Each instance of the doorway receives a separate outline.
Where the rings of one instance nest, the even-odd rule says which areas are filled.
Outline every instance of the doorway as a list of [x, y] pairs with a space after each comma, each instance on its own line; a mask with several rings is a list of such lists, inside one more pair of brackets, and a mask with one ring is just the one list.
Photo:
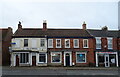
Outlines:
[[36, 66], [36, 56], [32, 56], [32, 66]]
[[105, 55], [105, 67], [110, 67], [109, 59], [109, 55]]
[[70, 54], [68, 53], [67, 52], [65, 58], [66, 56], [66, 61], [65, 59], [66, 63], [66, 66], [70, 66]]
[[16, 66], [19, 66], [19, 57], [20, 56], [16, 55]]

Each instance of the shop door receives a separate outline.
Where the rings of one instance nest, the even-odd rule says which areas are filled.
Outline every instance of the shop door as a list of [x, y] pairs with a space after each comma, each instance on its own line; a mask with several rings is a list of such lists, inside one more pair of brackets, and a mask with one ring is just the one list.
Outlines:
[[19, 57], [20, 56], [16, 55], [16, 66], [19, 66]]
[[105, 67], [110, 67], [109, 60], [109, 55], [105, 55]]
[[32, 66], [36, 66], [36, 56], [32, 56]]
[[70, 54], [68, 53], [66, 53], [66, 66], [70, 66]]

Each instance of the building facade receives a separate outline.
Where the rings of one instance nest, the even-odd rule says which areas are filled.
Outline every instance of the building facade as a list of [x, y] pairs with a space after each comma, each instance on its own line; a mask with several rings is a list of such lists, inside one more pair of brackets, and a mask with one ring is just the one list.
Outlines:
[[91, 32], [89, 33], [95, 37], [94, 42], [95, 46], [94, 44], [95, 50], [96, 62], [96, 66], [99, 67], [114, 67], [118, 66], [116, 67], [120, 66], [118, 64], [118, 49], [119, 51], [118, 47], [118, 43], [117, 45], [118, 39], [118, 31], [116, 30], [117, 31], [113, 30], [108, 30], [108, 28], [106, 26], [104, 27], [100, 30], [94, 30], [92, 29], [87, 31]]
[[11, 46], [10, 42], [11, 44], [12, 34], [13, 36], [12, 28], [10, 27], [6, 28], [1, 28], [0, 31], [1, 36], [0, 41], [1, 48], [0, 49], [0, 65], [4, 66], [9, 65], [10, 65], [10, 58], [9, 47]]
[[47, 28], [47, 23], [45, 20], [43, 23], [43, 28], [22, 28], [21, 22], [19, 22], [18, 27], [18, 28], [12, 37], [12, 43], [11, 62], [11, 66], [86, 66], [109, 67], [118, 67], [119, 65], [118, 52], [120, 49], [118, 33], [120, 33], [116, 30], [117, 31], [111, 31], [106, 28], [108, 27], [104, 27], [102, 30], [86, 29], [86, 26], [85, 21], [82, 25], [82, 29], [63, 29]]

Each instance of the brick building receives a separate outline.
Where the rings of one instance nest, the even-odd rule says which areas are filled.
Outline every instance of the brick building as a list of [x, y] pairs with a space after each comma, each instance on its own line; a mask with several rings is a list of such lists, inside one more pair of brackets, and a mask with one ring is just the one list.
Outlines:
[[106, 26], [104, 27], [100, 30], [90, 29], [88, 29], [89, 33], [95, 37], [94, 40], [95, 55], [96, 57], [96, 65], [97, 67], [101, 66], [106, 67], [110, 67], [114, 66], [112, 67], [117, 66], [118, 68], [118, 50], [119, 50], [117, 42], [118, 42], [118, 30], [108, 30], [108, 29]]
[[5, 65], [9, 65], [10, 64], [10, 60], [9, 47], [12, 45], [10, 44], [11, 42], [13, 32], [12, 34], [12, 28], [10, 27], [7, 28], [2, 28], [1, 27], [0, 32], [2, 36], [0, 39], [0, 43], [2, 48], [0, 48], [1, 49], [0, 52], [1, 57], [0, 60], [1, 63], [0, 64], [4, 66]]

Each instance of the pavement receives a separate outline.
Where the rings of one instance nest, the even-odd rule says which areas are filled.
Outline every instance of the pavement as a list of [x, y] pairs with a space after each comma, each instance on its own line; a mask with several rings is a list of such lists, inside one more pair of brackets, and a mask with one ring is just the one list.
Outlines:
[[74, 75], [85, 75], [83, 76], [90, 75], [94, 76], [97, 75], [102, 75], [100, 76], [104, 75], [110, 77], [110, 76], [114, 77], [116, 76], [120, 76], [119, 73], [120, 75], [120, 68], [114, 67], [104, 68], [106, 67], [12, 67], [6, 66], [8, 67], [2, 67], [2, 75], [16, 75], [18, 76], [23, 75], [27, 76], [25, 75], [31, 75], [29, 76], [34, 75], [71, 75], [69, 76]]

